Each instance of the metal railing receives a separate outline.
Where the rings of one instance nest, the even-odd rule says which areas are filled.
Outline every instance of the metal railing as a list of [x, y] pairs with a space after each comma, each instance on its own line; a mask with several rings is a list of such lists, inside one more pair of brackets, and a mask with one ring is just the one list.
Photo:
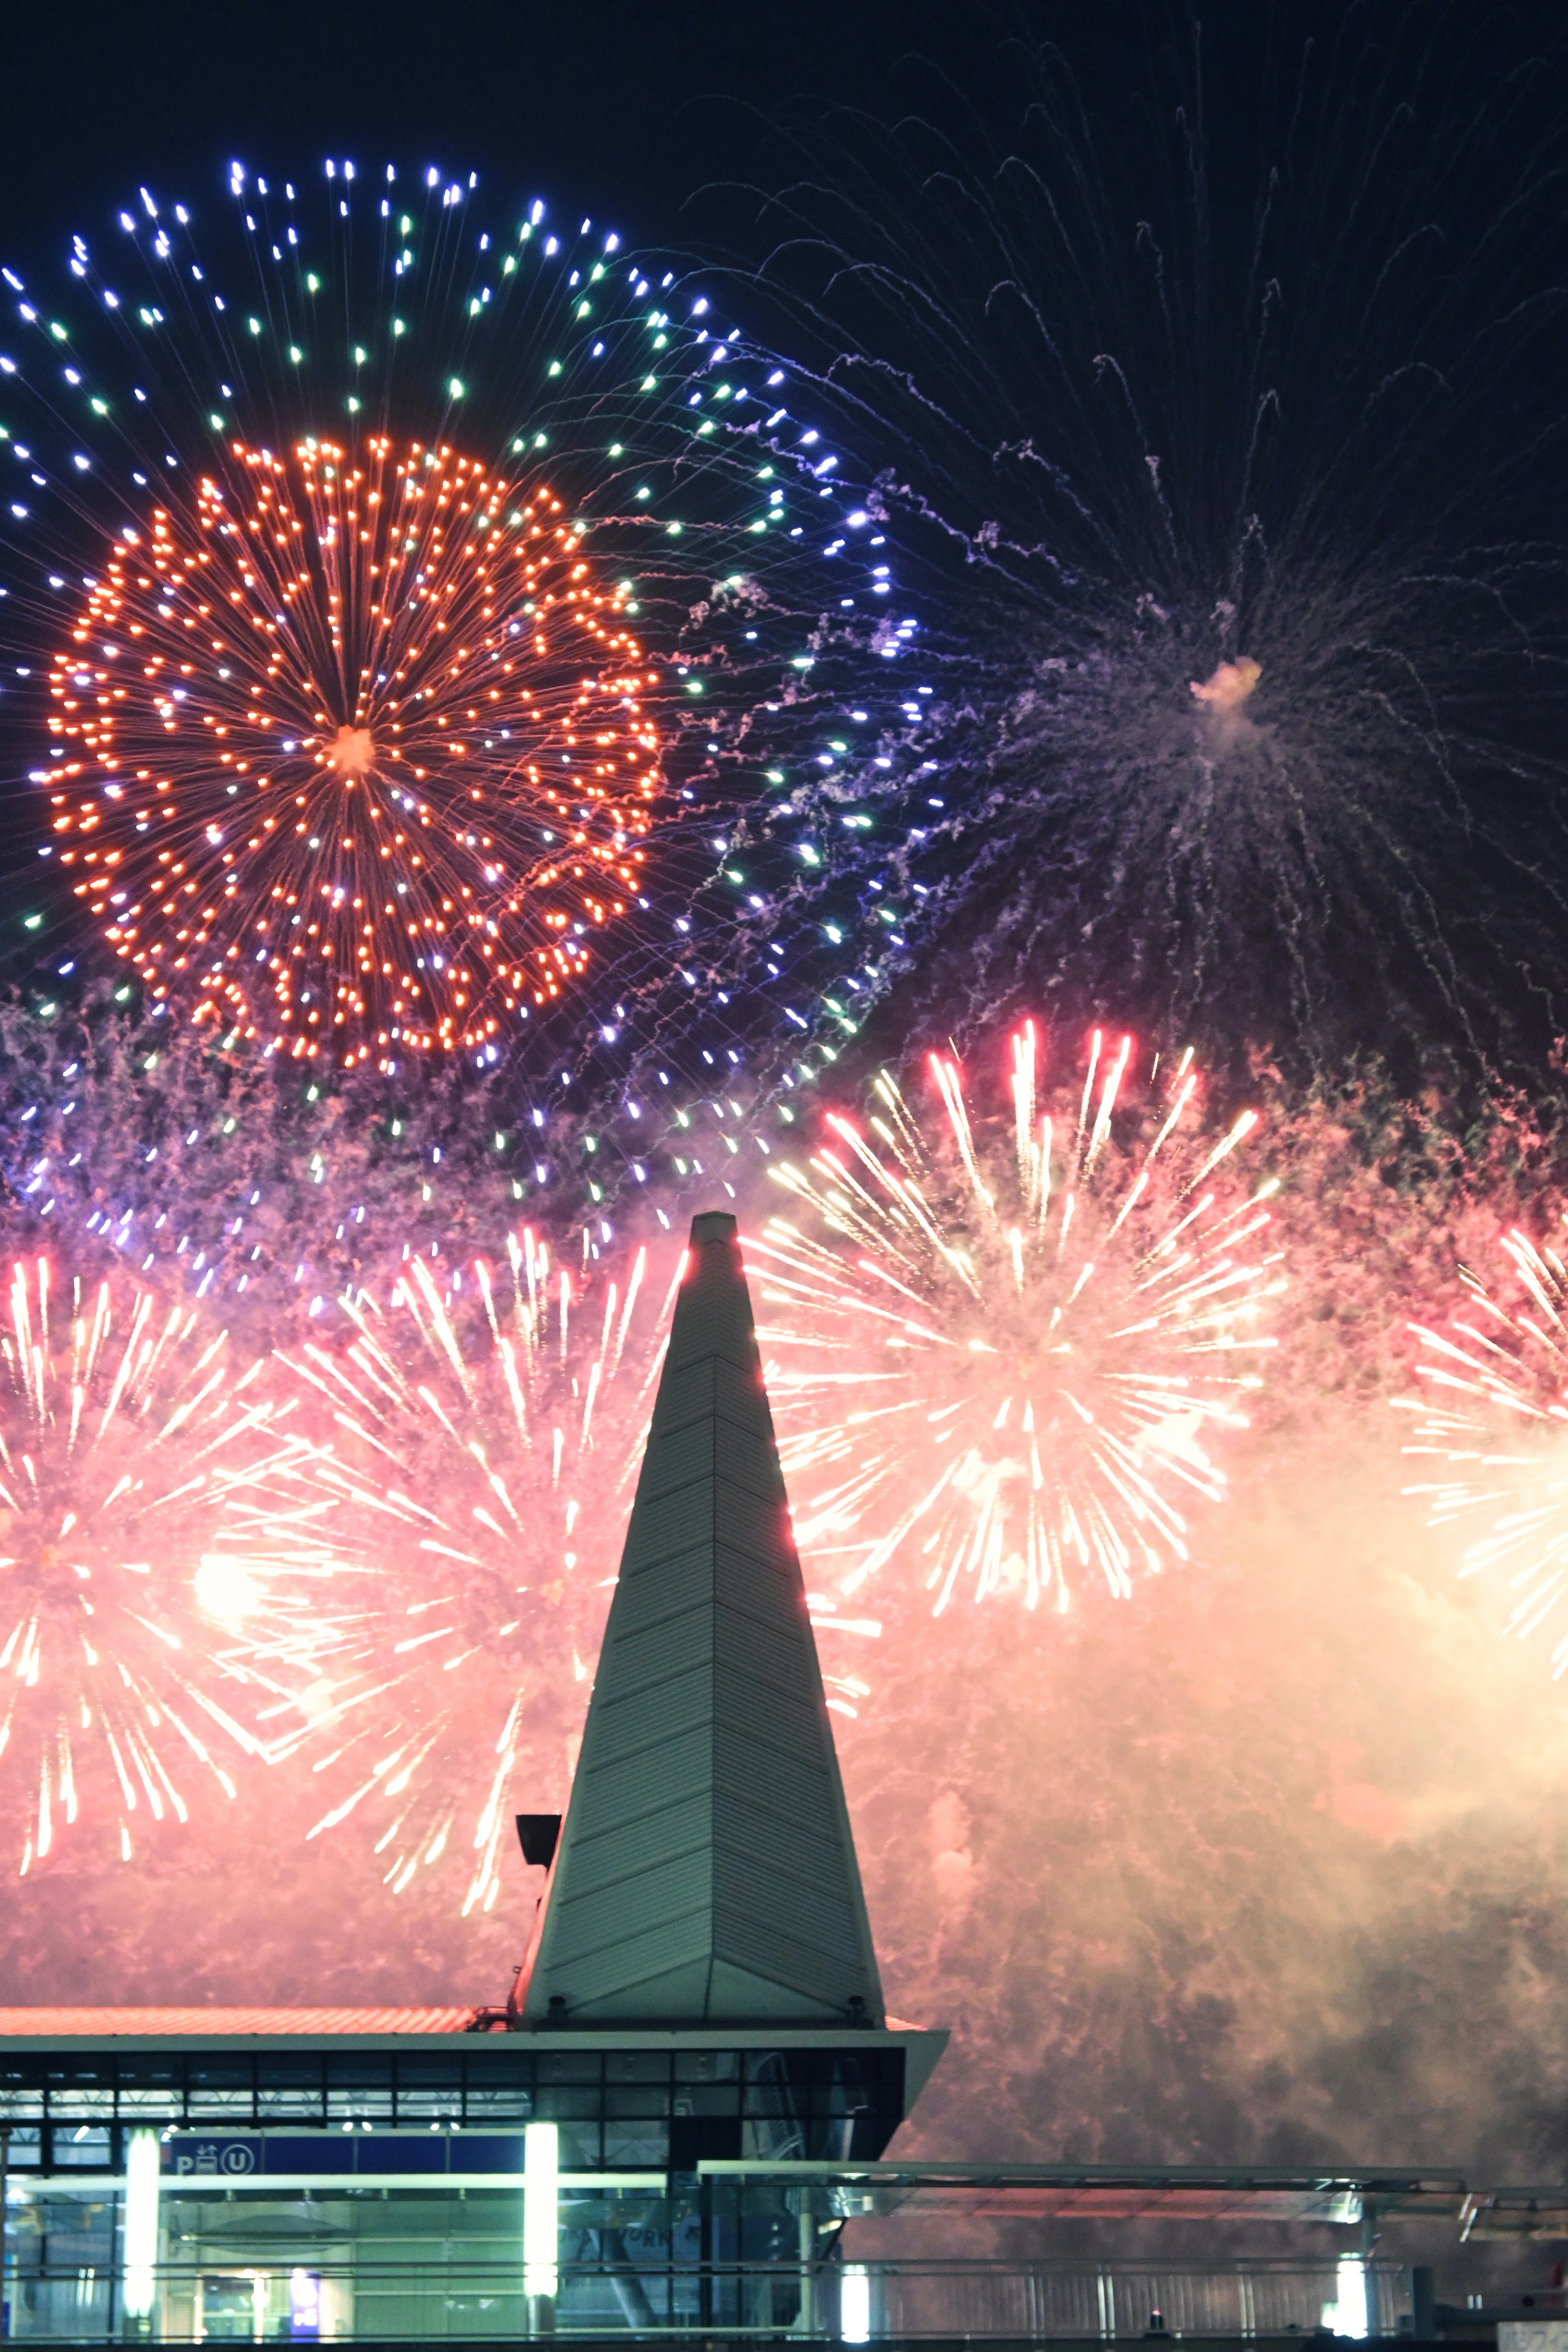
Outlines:
[[128, 2321], [116, 2276], [90, 2265], [9, 2265], [4, 2287], [8, 2336], [39, 2345], [151, 2339], [167, 2342], [479, 2341], [577, 2334], [585, 2336], [788, 2336], [856, 2345], [923, 2339], [1116, 2343], [1187, 2337], [1244, 2341], [1332, 2332], [1351, 2337], [1394, 2336], [1412, 2304], [1407, 2269], [1349, 2261], [1251, 2263], [1212, 2268], [976, 2259], [750, 2262], [742, 2264], [645, 2260], [621, 2244], [559, 2263], [553, 2297], [526, 2293], [520, 2259], [465, 2252], [443, 2262], [423, 2245], [399, 2253], [385, 2246], [244, 2245], [234, 2246], [154, 2268], [151, 2315]]

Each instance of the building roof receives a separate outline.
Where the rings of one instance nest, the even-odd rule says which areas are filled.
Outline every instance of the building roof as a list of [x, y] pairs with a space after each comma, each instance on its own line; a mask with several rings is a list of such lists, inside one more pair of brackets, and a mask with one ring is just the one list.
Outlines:
[[145, 2007], [49, 2007], [0, 2008], [0, 2039], [112, 2039], [120, 2037], [205, 2039], [227, 2036], [322, 2036], [450, 2033], [468, 2030], [476, 2013], [471, 2006], [374, 2009], [153, 2006]]
[[881, 1990], [793, 1534], [733, 1216], [697, 1215], [562, 1839], [519, 1989], [526, 2022], [696, 2025], [883, 2023]]

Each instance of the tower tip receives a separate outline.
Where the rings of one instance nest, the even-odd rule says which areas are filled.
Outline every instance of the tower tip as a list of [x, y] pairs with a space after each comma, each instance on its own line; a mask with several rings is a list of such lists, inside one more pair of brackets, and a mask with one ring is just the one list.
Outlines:
[[690, 1230], [690, 1244], [694, 1247], [709, 1243], [733, 1241], [737, 1231], [737, 1220], [732, 1213], [721, 1211], [708, 1211], [693, 1215]]

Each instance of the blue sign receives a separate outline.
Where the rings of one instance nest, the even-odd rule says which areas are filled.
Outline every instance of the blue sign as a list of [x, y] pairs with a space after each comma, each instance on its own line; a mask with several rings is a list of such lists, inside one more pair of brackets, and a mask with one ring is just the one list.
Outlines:
[[252, 2179], [342, 2176], [521, 2174], [524, 2161], [522, 2135], [464, 2134], [422, 2131], [355, 2133], [230, 2136], [176, 2133], [163, 2142], [162, 2155], [164, 2177], [221, 2187]]
[[177, 2136], [163, 2144], [163, 2169], [179, 2178], [211, 2178], [216, 2183], [253, 2175], [260, 2170], [263, 2143], [258, 2138], [207, 2137], [194, 2136]]

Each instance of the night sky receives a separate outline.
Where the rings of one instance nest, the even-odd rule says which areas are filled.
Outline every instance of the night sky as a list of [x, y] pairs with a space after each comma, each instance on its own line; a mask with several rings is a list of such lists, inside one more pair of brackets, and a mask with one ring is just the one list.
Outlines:
[[759, 120], [784, 101], [811, 95], [858, 107], [884, 103], [898, 64], [912, 52], [956, 73], [987, 47], [975, 15], [931, 5], [843, 11], [823, 5], [727, 8], [705, 1], [671, 12], [612, 4], [581, 9], [280, 6], [252, 16], [170, 5], [137, 12], [27, 10], [11, 24], [0, 112], [0, 220], [28, 234], [101, 220], [150, 170], [195, 184], [248, 154], [279, 172], [331, 151], [432, 160], [551, 191], [555, 201], [616, 219], [628, 237], [679, 238], [684, 203], [705, 180], [746, 176], [755, 159]]

